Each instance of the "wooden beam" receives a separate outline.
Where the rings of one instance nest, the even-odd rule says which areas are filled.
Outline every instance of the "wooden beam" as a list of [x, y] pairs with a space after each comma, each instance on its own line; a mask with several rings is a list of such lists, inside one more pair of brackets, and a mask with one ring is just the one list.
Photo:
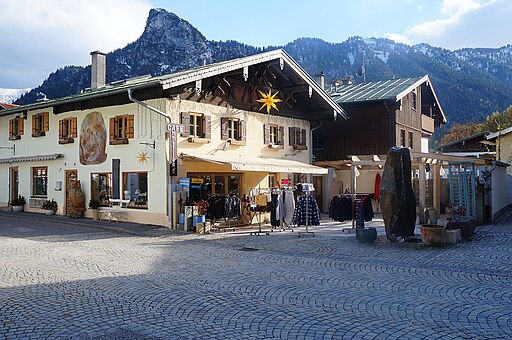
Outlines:
[[419, 210], [418, 208], [419, 222], [420, 224], [424, 224], [426, 222], [425, 219], [425, 215], [424, 210], [425, 212], [426, 198], [426, 177], [425, 173], [426, 167], [424, 162], [418, 159], [419, 175]]
[[441, 190], [440, 181], [440, 172], [441, 164], [442, 163], [438, 162], [434, 164], [433, 165], [433, 208], [435, 208], [438, 213], [439, 215], [440, 213], [440, 199], [441, 195], [440, 188]]

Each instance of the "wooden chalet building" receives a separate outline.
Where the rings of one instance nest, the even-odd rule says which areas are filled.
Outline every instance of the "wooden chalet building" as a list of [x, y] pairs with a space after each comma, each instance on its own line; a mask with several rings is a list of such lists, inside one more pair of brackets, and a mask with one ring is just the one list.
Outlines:
[[435, 128], [446, 122], [446, 118], [436, 95], [429, 77], [426, 75], [422, 77], [399, 79], [335, 86], [326, 89], [332, 97], [348, 114], [349, 120], [340, 120], [332, 124], [324, 125], [314, 133], [314, 155], [316, 161], [345, 160], [351, 155], [384, 155], [391, 146], [405, 146], [416, 152], [428, 152], [428, 140], [432, 135]]

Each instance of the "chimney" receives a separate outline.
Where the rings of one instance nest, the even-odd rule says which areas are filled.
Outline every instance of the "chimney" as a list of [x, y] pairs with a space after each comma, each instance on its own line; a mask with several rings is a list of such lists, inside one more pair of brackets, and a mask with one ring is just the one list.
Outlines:
[[320, 72], [316, 74], [318, 84], [319, 84], [322, 89], [325, 89], [325, 75], [323, 71], [320, 71]]
[[102, 52], [98, 51], [94, 51], [90, 53], [91, 57], [91, 90], [95, 90], [101, 87], [105, 86], [106, 78], [106, 54]]

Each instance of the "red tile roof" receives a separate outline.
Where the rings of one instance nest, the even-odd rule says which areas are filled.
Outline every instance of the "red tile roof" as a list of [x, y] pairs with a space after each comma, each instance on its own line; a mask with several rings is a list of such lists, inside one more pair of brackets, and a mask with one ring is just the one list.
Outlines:
[[0, 101], [0, 109], [9, 109], [17, 106], [19, 105], [14, 104], [2, 103]]

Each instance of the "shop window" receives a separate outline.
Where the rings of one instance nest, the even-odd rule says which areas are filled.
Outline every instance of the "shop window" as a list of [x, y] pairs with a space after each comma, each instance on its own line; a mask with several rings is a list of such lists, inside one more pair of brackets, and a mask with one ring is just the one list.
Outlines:
[[183, 125], [184, 129], [181, 136], [189, 138], [189, 142], [201, 142], [204, 138], [203, 142], [208, 142], [211, 138], [211, 117], [207, 115], [201, 113], [185, 112], [181, 112], [181, 124]]
[[400, 129], [400, 146], [405, 147], [405, 131], [404, 129]]
[[227, 196], [225, 195], [233, 194], [240, 197], [241, 182], [241, 178], [240, 174], [227, 174], [217, 173], [213, 174], [203, 173], [189, 173], [188, 176], [190, 179], [189, 200], [193, 202], [198, 202], [203, 199], [207, 200], [215, 195]]
[[296, 127], [289, 127], [289, 143], [294, 149], [301, 150], [305, 150], [307, 149], [306, 138], [306, 131], [307, 130]]
[[284, 146], [284, 128], [283, 126], [279, 126], [275, 124], [264, 124], [264, 144], [268, 145], [269, 147], [280, 146]]
[[34, 114], [32, 117], [32, 137], [36, 137], [45, 136], [45, 132], [49, 131], [49, 113], [47, 112], [41, 112], [43, 113]]
[[276, 174], [269, 174], [268, 177], [268, 186], [269, 188], [273, 188], [277, 187], [277, 185]]
[[109, 124], [109, 142], [111, 145], [124, 144], [128, 144], [128, 139], [134, 138], [134, 115], [118, 115], [120, 116], [111, 117]]
[[73, 117], [69, 118], [65, 118], [60, 120], [59, 123], [59, 144], [65, 144], [72, 143], [74, 142], [74, 138], [77, 138], [77, 119], [76, 117]]
[[102, 206], [109, 206], [109, 199], [112, 198], [112, 173], [91, 173], [91, 198], [99, 201]]
[[9, 122], [9, 140], [19, 140], [23, 134], [24, 132], [24, 121], [22, 117], [18, 117], [11, 119]]
[[47, 167], [45, 166], [43, 167], [33, 167], [32, 170], [32, 196], [35, 197], [46, 197], [47, 195]]
[[408, 145], [410, 149], [413, 149], [413, 132], [409, 131], [411, 132], [408, 132]]
[[148, 179], [147, 172], [128, 172], [123, 174], [123, 199], [130, 200], [128, 207], [135, 208], [147, 208], [148, 194]]
[[221, 139], [226, 140], [230, 139], [232, 143], [237, 144], [236, 142], [242, 142], [242, 145], [246, 140], [246, 134], [245, 121], [237, 118], [233, 118], [221, 117]]

